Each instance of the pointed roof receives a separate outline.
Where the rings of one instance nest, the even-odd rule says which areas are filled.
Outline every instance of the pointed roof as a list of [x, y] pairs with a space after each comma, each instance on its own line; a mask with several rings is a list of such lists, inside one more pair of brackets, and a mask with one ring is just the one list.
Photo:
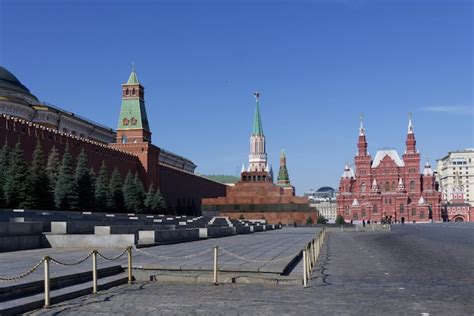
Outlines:
[[254, 117], [253, 126], [252, 135], [257, 136], [263, 136], [263, 129], [262, 124], [259, 107], [259, 100], [260, 94], [259, 92], [255, 92], [254, 94], [256, 99], [256, 104]]
[[412, 113], [409, 113], [408, 131], [408, 134], [412, 134], [414, 133], [412, 121]]
[[352, 203], [352, 206], [359, 206], [359, 203], [357, 199], [355, 198]]
[[425, 165], [423, 173], [424, 176], [433, 176], [433, 169], [432, 171], [431, 166], [428, 160], [427, 160], [425, 164]]
[[365, 129], [363, 124], [364, 116], [365, 115], [361, 114], [360, 119], [360, 125], [359, 132], [359, 136], [364, 136], [365, 134]]
[[139, 84], [139, 83], [135, 70], [135, 68], [132, 68], [132, 72], [131, 72], [127, 82], [127, 84]]

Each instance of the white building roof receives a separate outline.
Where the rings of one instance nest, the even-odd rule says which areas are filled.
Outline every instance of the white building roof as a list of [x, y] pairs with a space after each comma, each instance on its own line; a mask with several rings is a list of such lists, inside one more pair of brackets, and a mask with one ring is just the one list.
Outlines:
[[372, 168], [373, 168], [377, 167], [380, 163], [385, 157], [385, 156], [389, 156], [395, 162], [398, 167], [403, 167], [404, 163], [400, 158], [396, 150], [392, 149], [384, 149], [382, 150], [378, 150], [374, 159], [372, 163]]

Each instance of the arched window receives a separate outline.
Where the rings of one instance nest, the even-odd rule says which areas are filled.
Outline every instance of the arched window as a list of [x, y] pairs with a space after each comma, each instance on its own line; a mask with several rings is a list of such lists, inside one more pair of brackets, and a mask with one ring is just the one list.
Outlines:
[[409, 188], [410, 186], [410, 191], [414, 191], [415, 189], [415, 182], [413, 179], [411, 182], [410, 180]]
[[402, 204], [400, 204], [399, 209], [400, 214], [403, 214], [404, 212], [404, 205]]
[[366, 186], [365, 182], [362, 182], [361, 185], [361, 192], [366, 192]]
[[136, 93], [136, 91], [133, 87], [132, 91], [132, 95], [135, 95]]
[[395, 181], [392, 181], [391, 186], [391, 190], [394, 191], [396, 190], [396, 186]]
[[124, 118], [123, 120], [123, 124], [124, 126], [128, 126], [129, 125], [129, 121], [128, 118]]
[[388, 181], [386, 181], [384, 187], [384, 189], [387, 193], [389, 191], [390, 187], [388, 186], [390, 186]]
[[127, 88], [125, 92], [126, 95], [128, 96], [130, 93], [129, 89]]

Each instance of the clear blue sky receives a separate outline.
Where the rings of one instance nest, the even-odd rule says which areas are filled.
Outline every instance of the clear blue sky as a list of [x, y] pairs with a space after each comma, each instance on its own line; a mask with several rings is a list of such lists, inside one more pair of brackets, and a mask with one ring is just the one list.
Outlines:
[[279, 151], [285, 148], [290, 176], [299, 193], [325, 185], [337, 187], [346, 160], [352, 162], [355, 154], [360, 112], [365, 114], [369, 150], [373, 156], [379, 147], [395, 147], [401, 155], [404, 149], [408, 112], [413, 112], [416, 137], [424, 161], [428, 155], [432, 163], [451, 150], [473, 147], [473, 1], [360, 1], [354, 0], [322, 1], [75, 1], [0, 0], [0, 62], [15, 74], [38, 98], [115, 128], [119, 114], [121, 85], [128, 77], [134, 60], [139, 78], [146, 90], [146, 104], [155, 144], [191, 159], [198, 165], [198, 172], [206, 174], [234, 174], [247, 159], [254, 106], [253, 92], [258, 89], [262, 93], [261, 108], [269, 158], [277, 172]]

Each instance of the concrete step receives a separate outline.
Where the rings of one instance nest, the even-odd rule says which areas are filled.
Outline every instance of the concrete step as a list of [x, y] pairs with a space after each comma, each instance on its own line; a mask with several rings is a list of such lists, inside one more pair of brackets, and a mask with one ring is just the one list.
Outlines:
[[[0, 305], [5, 301], [15, 299], [44, 292], [44, 281], [42, 280], [28, 282], [16, 283], [0, 288]], [[81, 283], [92, 281], [92, 270], [87, 272], [79, 272], [50, 278], [50, 289], [54, 290]], [[124, 271], [120, 264], [115, 266], [101, 268], [97, 270], [98, 278], [104, 278], [110, 276], [119, 274]]]
[[[36, 309], [41, 309], [44, 305], [44, 292], [16, 299], [0, 303], [0, 315], [15, 315], [27, 312]], [[92, 281], [81, 283], [50, 291], [50, 303], [51, 305], [82, 296], [87, 295], [92, 293]], [[119, 274], [114, 275], [98, 279], [98, 291], [102, 291], [121, 284], [127, 283], [127, 273], [124, 272]]]

